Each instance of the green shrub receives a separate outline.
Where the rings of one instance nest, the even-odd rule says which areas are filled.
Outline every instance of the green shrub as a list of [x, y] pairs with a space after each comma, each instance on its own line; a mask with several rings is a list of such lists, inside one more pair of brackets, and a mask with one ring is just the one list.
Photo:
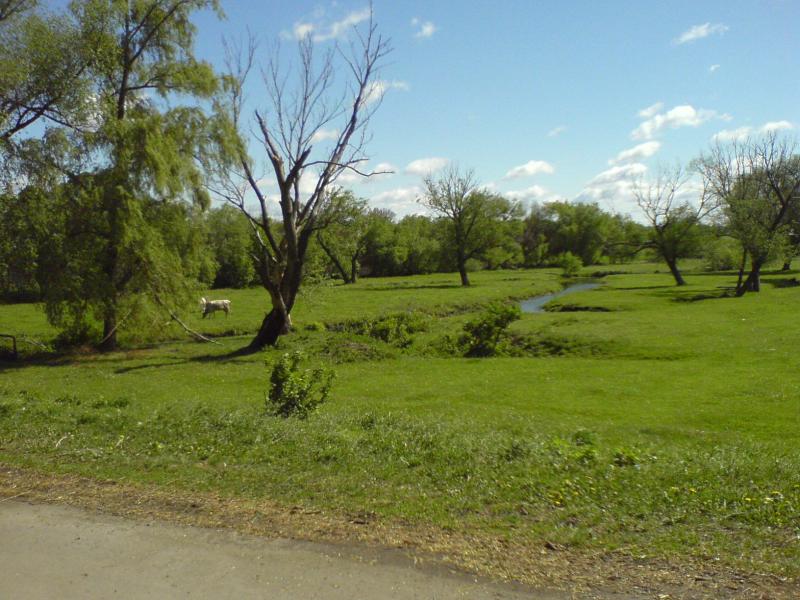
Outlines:
[[475, 319], [468, 322], [464, 325], [464, 331], [459, 342], [465, 356], [476, 357], [496, 356], [503, 353], [503, 343], [507, 337], [506, 330], [511, 323], [521, 318], [521, 308], [515, 304], [507, 304], [500, 302], [495, 302], [488, 305], [484, 312]]
[[401, 348], [409, 347], [413, 340], [412, 334], [426, 330], [428, 326], [429, 316], [417, 311], [409, 311], [384, 315], [375, 319], [363, 319], [347, 321], [336, 325], [331, 328], [335, 331], [346, 332], [369, 336]]
[[479, 260], [474, 258], [469, 258], [465, 263], [465, 268], [467, 272], [475, 272], [483, 270], [485, 266], [483, 262]]
[[618, 467], [622, 467], [637, 466], [641, 461], [636, 451], [630, 448], [623, 447], [615, 450], [613, 456], [613, 464]]
[[738, 269], [741, 260], [742, 252], [741, 246], [739, 242], [731, 238], [718, 238], [709, 243], [704, 249], [703, 255], [706, 263], [707, 270], [712, 271], [725, 271]]
[[285, 353], [272, 367], [269, 392], [266, 397], [266, 407], [267, 413], [286, 418], [293, 416], [304, 419], [327, 399], [334, 376], [333, 372], [322, 368], [300, 371], [299, 366], [302, 356], [301, 352]]
[[575, 276], [579, 273], [583, 266], [581, 258], [568, 251], [557, 256], [557, 264], [562, 270], [564, 276], [569, 277]]

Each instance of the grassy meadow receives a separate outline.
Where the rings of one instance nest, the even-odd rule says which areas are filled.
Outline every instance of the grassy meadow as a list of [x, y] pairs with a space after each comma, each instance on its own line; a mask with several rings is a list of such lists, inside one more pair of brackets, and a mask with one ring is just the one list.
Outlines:
[[[474, 286], [462, 290], [454, 274], [364, 280], [354, 285], [321, 285], [306, 290], [293, 315], [296, 332], [280, 341], [278, 348], [243, 356], [232, 353], [246, 344], [265, 313], [267, 298], [262, 290], [215, 290], [209, 296], [232, 299], [232, 315], [201, 319], [198, 311], [187, 324], [218, 339], [219, 345], [193, 342], [173, 325], [165, 325], [160, 343], [143, 345], [130, 338], [124, 351], [108, 354], [41, 355], [0, 365], [0, 462], [50, 472], [78, 474], [245, 497], [495, 536], [539, 549], [544, 541], [583, 552], [616, 551], [633, 556], [704, 559], [746, 570], [800, 576], [800, 288], [791, 285], [796, 273], [766, 273], [762, 292], [739, 299], [725, 297], [735, 278], [732, 274], [687, 273], [688, 286], [677, 288], [664, 268], [654, 265], [625, 265], [602, 276], [600, 288], [560, 297], [543, 313], [525, 315], [508, 329], [517, 349], [511, 356], [478, 359], [454, 356], [443, 342], [492, 299], [521, 299], [560, 289], [563, 279], [552, 270], [481, 272], [472, 274]], [[330, 399], [306, 421], [266, 416], [264, 410], [270, 363], [291, 349], [304, 351], [307, 367], [324, 365], [337, 373]], [[0, 305], [0, 331], [48, 341], [54, 334], [36, 305]], [[366, 334], [357, 324], [401, 311], [413, 311], [418, 327], [400, 343]]]

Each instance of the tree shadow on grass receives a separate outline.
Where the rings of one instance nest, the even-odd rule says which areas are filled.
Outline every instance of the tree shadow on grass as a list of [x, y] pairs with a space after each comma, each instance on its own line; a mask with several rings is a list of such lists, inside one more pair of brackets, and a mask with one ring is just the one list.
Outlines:
[[789, 288], [796, 287], [800, 286], [800, 282], [796, 276], [791, 278], [774, 278], [766, 279], [764, 282], [769, 284], [776, 288]]
[[611, 291], [626, 291], [649, 290], [656, 290], [661, 289], [676, 288], [675, 284], [671, 284], [667, 285], [640, 286], [622, 287], [615, 287], [607, 288]]
[[672, 301], [682, 303], [691, 303], [705, 300], [709, 300], [731, 298], [735, 297], [735, 287], [721, 287], [714, 291], [695, 293], [688, 292], [676, 294]]
[[154, 368], [168, 367], [184, 365], [194, 363], [214, 363], [237, 362], [250, 362], [242, 359], [259, 353], [261, 351], [252, 349], [248, 346], [220, 354], [206, 354], [159, 362], [118, 368], [113, 371], [117, 374], [123, 374], [136, 371]]
[[204, 363], [229, 362], [243, 359], [258, 352], [246, 346], [218, 354], [209, 353], [192, 356], [169, 355], [148, 357], [144, 352], [156, 350], [158, 346], [151, 346], [125, 350], [109, 354], [98, 352], [84, 353], [44, 352], [12, 359], [0, 355], [0, 372], [25, 369], [35, 367], [51, 367], [55, 368], [84, 365], [97, 361], [107, 365], [113, 365], [117, 363], [129, 363], [134, 360], [152, 360], [149, 362], [132, 366], [121, 366], [113, 371], [118, 374], [122, 374], [133, 371], [187, 364], [195, 362]]

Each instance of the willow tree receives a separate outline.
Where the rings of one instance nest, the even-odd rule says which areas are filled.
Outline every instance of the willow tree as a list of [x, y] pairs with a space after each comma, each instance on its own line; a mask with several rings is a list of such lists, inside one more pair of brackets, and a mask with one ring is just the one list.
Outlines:
[[[47, 312], [52, 322], [66, 328], [85, 329], [93, 317], [103, 323], [101, 349], [116, 349], [119, 328], [135, 323], [142, 313], [156, 305], [170, 311], [186, 297], [191, 283], [191, 254], [185, 246], [190, 236], [176, 236], [172, 230], [191, 222], [191, 204], [207, 201], [196, 157], [207, 121], [197, 99], [208, 98], [216, 91], [217, 81], [210, 66], [193, 57], [195, 30], [190, 18], [194, 11], [207, 8], [218, 9], [216, 0], [75, 0], [70, 6], [72, 17], [80, 30], [82, 43], [90, 52], [89, 74], [91, 113], [84, 126], [70, 131], [69, 136], [75, 146], [82, 149], [83, 159], [58, 190], [66, 216], [64, 243], [45, 292]], [[184, 105], [179, 102], [184, 96], [196, 99]]]
[[19, 153], [20, 137], [35, 124], [44, 123], [45, 127], [56, 124], [73, 126], [81, 120], [87, 88], [87, 69], [90, 58], [87, 52], [83, 52], [76, 24], [65, 13], [43, 12], [34, 0], [0, 0], [0, 182], [10, 187], [19, 187], [20, 181], [25, 181]]
[[[216, 112], [227, 117], [220, 127], [218, 142], [228, 152], [229, 162], [208, 167], [216, 171], [212, 191], [245, 214], [257, 238], [257, 250], [254, 257], [259, 279], [269, 295], [271, 306], [249, 348], [253, 351], [274, 343], [291, 329], [291, 313], [301, 286], [307, 252], [313, 235], [329, 221], [323, 217], [339, 177], [346, 172], [367, 176], [375, 174], [364, 169], [368, 122], [380, 103], [385, 86], [378, 78], [380, 66], [390, 49], [370, 17], [365, 29], [353, 28], [349, 45], [343, 47], [337, 43], [325, 50], [309, 34], [298, 41], [297, 62], [283, 67], [275, 55], [261, 70], [263, 90], [250, 120], [245, 114], [245, 87], [256, 61], [256, 44], [251, 40], [246, 48], [229, 48], [225, 96], [218, 101]], [[248, 152], [245, 132], [249, 126], [264, 154], [261, 161]], [[266, 171], [276, 190], [274, 196], [266, 191]]]

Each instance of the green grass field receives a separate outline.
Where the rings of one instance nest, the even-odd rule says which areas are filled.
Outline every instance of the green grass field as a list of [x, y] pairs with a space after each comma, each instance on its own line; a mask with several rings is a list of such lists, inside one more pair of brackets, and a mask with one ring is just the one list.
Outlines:
[[[537, 547], [545, 540], [581, 551], [617, 551], [636, 556], [706, 559], [745, 570], [800, 576], [800, 288], [789, 285], [796, 273], [766, 274], [762, 292], [739, 299], [722, 297], [735, 280], [731, 274], [687, 273], [688, 286], [676, 289], [669, 275], [653, 265], [637, 265], [603, 278], [601, 288], [562, 297], [546, 313], [526, 315], [509, 328], [514, 337], [531, 342], [518, 357], [470, 359], [443, 354], [440, 343], [490, 300], [528, 297], [560, 288], [561, 280], [554, 270], [473, 273], [475, 286], [461, 290], [452, 274], [365, 280], [353, 286], [320, 286], [305, 292], [294, 315], [297, 331], [272, 349], [250, 356], [230, 356], [259, 324], [267, 304], [262, 290], [214, 291], [212, 296], [232, 299], [233, 314], [202, 320], [195, 314], [189, 325], [219, 337], [219, 346], [186, 341], [180, 330], [165, 329], [166, 342], [105, 355], [47, 356], [0, 365], [0, 462], [54, 472], [65, 472], [252, 498], [490, 535]], [[264, 415], [269, 363], [288, 350], [304, 350], [308, 366], [324, 364], [337, 371], [331, 398], [305, 422]], [[340, 330], [340, 324], [415, 309], [426, 326], [405, 348]], [[0, 306], [0, 330], [46, 340], [54, 336], [35, 305]]]

